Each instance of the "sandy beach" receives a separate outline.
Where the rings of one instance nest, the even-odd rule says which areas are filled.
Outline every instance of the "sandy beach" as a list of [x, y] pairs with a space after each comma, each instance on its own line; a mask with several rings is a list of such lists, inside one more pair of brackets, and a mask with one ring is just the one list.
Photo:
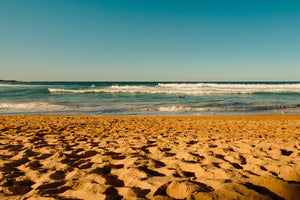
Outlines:
[[154, 199], [158, 200], [181, 199], [300, 199], [300, 116], [271, 116], [223, 117], [219, 116], [203, 117], [88, 117], [66, 116], [25, 116], [0, 116], [0, 199], [24, 199], [31, 200], [38, 199], [45, 200], [60, 199], [65, 200], [92, 199]]

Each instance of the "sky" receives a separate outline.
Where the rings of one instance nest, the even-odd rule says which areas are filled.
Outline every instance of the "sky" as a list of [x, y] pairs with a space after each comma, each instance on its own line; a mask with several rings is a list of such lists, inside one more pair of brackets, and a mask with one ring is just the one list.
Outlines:
[[0, 79], [11, 79], [29, 81], [56, 81], [60, 80], [71, 81], [300, 81], [300, 1], [284, 0], [280, 1], [274, 0], [196, 0], [110, 0], [100, 1], [84, 0], [80, 1], [64, 0], [16, 0], [10, 1], [0, 0]]

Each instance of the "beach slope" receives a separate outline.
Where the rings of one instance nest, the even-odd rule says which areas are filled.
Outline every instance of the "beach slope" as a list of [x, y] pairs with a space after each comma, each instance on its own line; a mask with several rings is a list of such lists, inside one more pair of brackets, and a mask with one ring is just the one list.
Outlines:
[[219, 116], [205, 117], [88, 117], [66, 116], [0, 116], [0, 199], [42, 199], [46, 200], [57, 199], [153, 199], [161, 200], [180, 199], [300, 199], [300, 116], [271, 116], [223, 117]]

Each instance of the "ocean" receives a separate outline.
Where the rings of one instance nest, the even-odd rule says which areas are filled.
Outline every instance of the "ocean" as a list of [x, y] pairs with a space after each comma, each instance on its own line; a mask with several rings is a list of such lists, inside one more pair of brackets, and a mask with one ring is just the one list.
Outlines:
[[278, 115], [287, 114], [300, 114], [300, 82], [14, 82], [4, 82], [0, 84], [0, 114], [5, 115], [30, 114], [55, 115], [75, 115], [98, 116], [116, 115], [137, 116], [160, 116], [189, 115], [193, 116], [212, 115], [255, 115], [274, 114]]

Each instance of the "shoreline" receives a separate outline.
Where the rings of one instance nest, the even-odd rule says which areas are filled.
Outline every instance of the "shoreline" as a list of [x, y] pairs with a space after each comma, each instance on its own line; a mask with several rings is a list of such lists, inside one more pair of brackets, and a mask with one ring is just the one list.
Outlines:
[[0, 199], [34, 199], [49, 200], [61, 198], [68, 199], [148, 199], [165, 200], [173, 198], [178, 199], [290, 199], [299, 199], [300, 195], [300, 115], [263, 115], [241, 116], [76, 116], [54, 115], [0, 115]]
[[276, 117], [283, 118], [285, 117], [300, 118], [300, 114], [268, 114], [240, 115], [101, 115], [97, 116], [91, 115], [69, 115], [61, 114], [63, 115], [51, 114], [8, 114], [6, 115], [0, 114], [0, 117], [12, 117], [16, 116], [41, 117], [81, 117], [104, 118], [106, 117], [110, 118], [114, 117], [135, 118], [162, 118], [160, 117], [172, 118], [215, 118], [213, 117], [219, 118], [223, 118], [221, 117], [228, 118], [240, 118], [238, 117], [245, 118], [254, 118], [258, 117], [259, 118]]

